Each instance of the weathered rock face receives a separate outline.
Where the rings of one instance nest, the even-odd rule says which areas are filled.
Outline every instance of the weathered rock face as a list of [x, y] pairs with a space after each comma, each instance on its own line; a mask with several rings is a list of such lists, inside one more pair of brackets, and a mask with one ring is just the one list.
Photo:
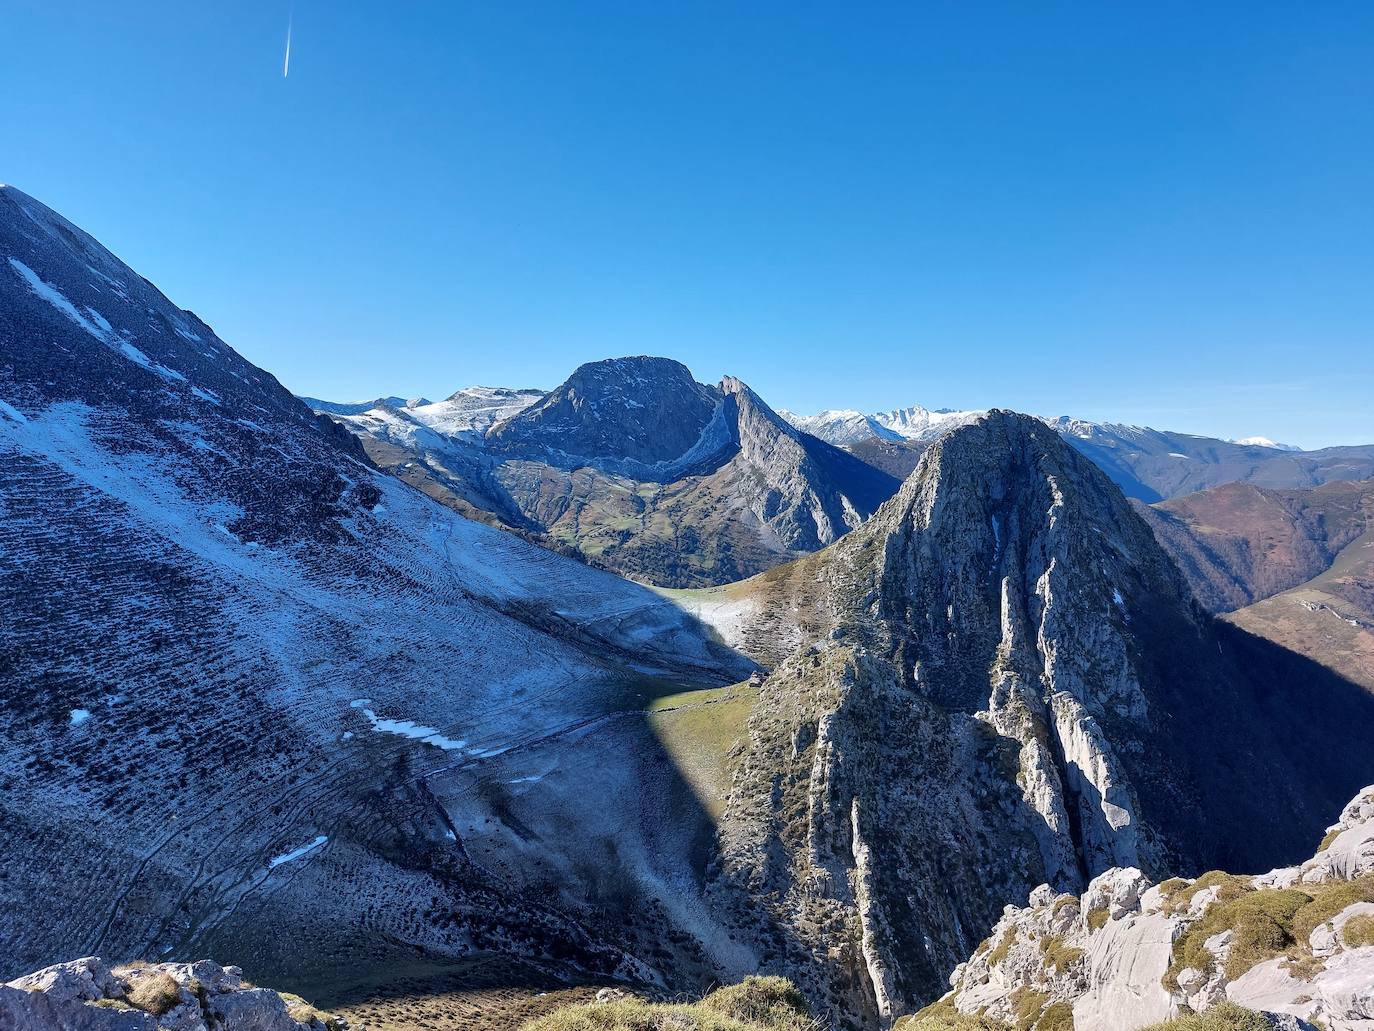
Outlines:
[[862, 528], [807, 563], [806, 600], [776, 597], [774, 608], [807, 609], [812, 638], [768, 677], [750, 725], [750, 744], [725, 818], [718, 888], [746, 932], [759, 935], [767, 966], [794, 977], [843, 1019], [888, 1020], [937, 994], [947, 972], [986, 933], [1003, 903], [1023, 900], [1039, 882], [1075, 893], [1112, 866], [1138, 866], [1155, 876], [1225, 865], [1263, 867], [1303, 854], [1324, 819], [1371, 772], [1364, 736], [1374, 731], [1374, 705], [1356, 689], [1206, 618], [1144, 523], [1102, 473], [1036, 419], [998, 412], [936, 440], [899, 494]]
[[696, 381], [685, 366], [671, 359], [641, 356], [588, 363], [578, 368], [565, 382], [526, 410], [494, 425], [486, 436], [489, 449], [519, 457], [536, 457], [558, 466], [575, 467], [590, 464], [647, 480], [680, 469], [681, 460], [697, 444], [713, 417], [720, 393]]
[[1047, 884], [1035, 889], [1026, 908], [1008, 907], [986, 942], [950, 976], [952, 991], [946, 1001], [960, 1012], [1013, 1023], [1059, 1008], [1071, 1008], [1076, 1031], [1128, 1031], [1168, 1019], [1188, 1008], [1199, 1013], [1222, 1001], [1340, 1031], [1368, 1028], [1374, 1019], [1374, 787], [1368, 787], [1347, 805], [1317, 854], [1301, 864], [1252, 878], [1211, 873], [1198, 880], [1175, 880], [1156, 885], [1137, 869], [1114, 868], [1096, 877], [1082, 894], [1057, 893]]
[[238, 967], [223, 968], [212, 962], [112, 965], [94, 956], [52, 966], [0, 985], [0, 1026], [7, 1031], [344, 1031], [347, 1022], [314, 1009], [300, 998], [247, 984]]

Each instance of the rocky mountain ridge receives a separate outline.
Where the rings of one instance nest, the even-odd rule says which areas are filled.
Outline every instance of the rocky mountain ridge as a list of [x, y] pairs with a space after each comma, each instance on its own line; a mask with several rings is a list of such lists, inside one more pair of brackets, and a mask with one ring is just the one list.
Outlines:
[[[1194, 608], [1189, 590], [1142, 520], [1104, 475], [1037, 419], [996, 412], [936, 440], [902, 490], [870, 520], [781, 584], [777, 571], [750, 582], [763, 599], [752, 613], [721, 626], [727, 640], [746, 643], [748, 624], [772, 620], [765, 638], [785, 637], [790, 620], [801, 646], [770, 673], [752, 713], [747, 745], [724, 818], [716, 890], [744, 937], [756, 935], [765, 970], [791, 977], [839, 1022], [889, 1021], [935, 995], [944, 976], [996, 917], [997, 901], [1021, 898], [1042, 881], [1079, 893], [1093, 877], [1114, 866], [1139, 866], [1159, 876], [1223, 865], [1258, 865], [1303, 853], [1331, 811], [1369, 774], [1356, 742], [1374, 726], [1374, 702], [1354, 687], [1215, 622]], [[1299, 705], [1322, 725], [1296, 726], [1284, 713]], [[1334, 732], [1354, 751], [1332, 756], [1323, 741]], [[1243, 730], [1228, 715], [1239, 707], [1250, 713]]]

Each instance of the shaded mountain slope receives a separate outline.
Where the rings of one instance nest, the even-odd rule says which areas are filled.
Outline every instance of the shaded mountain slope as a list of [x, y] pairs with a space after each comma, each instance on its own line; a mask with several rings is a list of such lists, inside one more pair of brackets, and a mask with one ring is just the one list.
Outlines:
[[1138, 866], [1157, 875], [1223, 866], [1260, 869], [1303, 855], [1327, 818], [1372, 772], [1365, 741], [1374, 728], [1374, 699], [1311, 663], [1205, 616], [1147, 526], [1103, 474], [1036, 419], [995, 412], [932, 443], [916, 472], [870, 522], [783, 579], [776, 570], [738, 587], [728, 609], [699, 605], [702, 616], [741, 631], [771, 618], [777, 635], [791, 625], [802, 645], [767, 677], [750, 721], [750, 739], [724, 819], [717, 891], [745, 939], [757, 942], [768, 970], [789, 974], [843, 1021], [886, 1020], [938, 995], [944, 977], [988, 930], [1004, 902], [1019, 901], [1041, 881], [1076, 892], [1110, 866]]
[[1232, 484], [1138, 509], [1187, 576], [1199, 600], [1212, 612], [1230, 611], [1298, 585], [1327, 569], [1344, 548], [1374, 525], [1374, 481], [1335, 482], [1308, 490], [1270, 490], [1247, 484]]
[[[253, 975], [295, 984], [338, 974], [375, 979], [415, 957], [510, 959], [654, 981], [704, 970], [701, 947], [675, 944], [650, 954], [642, 940], [669, 941], [685, 884], [700, 876], [699, 840], [711, 818], [654, 735], [643, 706], [657, 694], [742, 680], [752, 668], [661, 596], [461, 517], [369, 465], [356, 437], [320, 418], [70, 223], [17, 190], [0, 189], [0, 845], [0, 978], [75, 954], [233, 958]], [[607, 860], [608, 835], [590, 827], [613, 819], [621, 862]], [[605, 901], [610, 880], [634, 911], [610, 913]], [[541, 877], [552, 864], [563, 867], [560, 892], [551, 895]], [[493, 855], [507, 834], [526, 850]]]
[[1306, 490], [1267, 490], [1249, 485], [1233, 484], [1138, 509], [1186, 576], [1198, 600], [1211, 611], [1228, 612], [1228, 621], [1307, 656], [1374, 692], [1374, 481], [1335, 482]]
[[1227, 621], [1311, 658], [1374, 693], [1374, 530], [1368, 530], [1345, 546], [1336, 556], [1330, 566], [1306, 582], [1225, 615]]

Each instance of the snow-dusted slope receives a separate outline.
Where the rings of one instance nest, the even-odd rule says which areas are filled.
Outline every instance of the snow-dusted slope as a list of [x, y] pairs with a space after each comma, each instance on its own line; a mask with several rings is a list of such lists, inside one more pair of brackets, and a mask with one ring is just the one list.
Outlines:
[[359, 403], [338, 403], [307, 397], [300, 399], [318, 412], [332, 415], [361, 435], [374, 436], [407, 447], [442, 447], [457, 443], [480, 445], [492, 424], [520, 412], [545, 396], [541, 390], [475, 386], [459, 390], [443, 401], [430, 402], [423, 398], [407, 401], [394, 397]]
[[414, 407], [408, 414], [435, 431], [448, 436], [460, 436], [467, 440], [480, 440], [493, 424], [521, 412], [542, 399], [546, 392], [536, 389], [521, 389], [475, 386], [458, 390], [444, 401]]
[[[602, 839], [570, 829], [617, 812], [630, 851], [643, 813], [677, 807], [681, 834], [697, 833], [683, 787], [636, 712], [661, 681], [713, 684], [742, 678], [750, 668], [658, 595], [460, 517], [369, 465], [355, 437], [316, 415], [80, 230], [22, 192], [0, 189], [0, 830], [0, 979], [75, 953], [130, 956], [233, 954], [251, 973], [292, 972], [307, 956], [315, 968], [374, 969], [395, 954], [457, 956], [479, 950], [561, 956], [596, 970], [628, 969], [623, 947], [636, 921], [595, 925], [588, 871], [612, 869], [650, 914], [668, 882], [689, 877], [688, 848], [674, 841], [608, 868]], [[543, 778], [518, 789], [529, 809], [520, 832], [540, 836], [538, 854], [504, 857], [507, 869], [535, 871], [536, 858], [569, 866], [562, 897], [493, 881], [473, 853], [514, 811], [507, 782], [537, 749]], [[636, 780], [631, 793], [573, 792], [555, 766], [573, 756], [609, 785]], [[449, 798], [443, 786], [461, 772], [462, 798]], [[449, 814], [461, 806], [473, 829], [461, 832]], [[589, 726], [619, 729], [587, 740]]]
[[411, 408], [432, 403], [424, 398], [408, 399], [393, 395], [368, 401], [352, 402], [332, 402], [302, 395], [299, 399], [315, 411], [338, 416], [356, 415], [378, 407], [403, 408]]

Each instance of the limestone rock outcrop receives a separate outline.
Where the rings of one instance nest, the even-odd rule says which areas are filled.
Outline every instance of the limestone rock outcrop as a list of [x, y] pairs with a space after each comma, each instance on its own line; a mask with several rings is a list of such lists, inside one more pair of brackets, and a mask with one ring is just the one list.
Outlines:
[[348, 1022], [317, 1010], [295, 995], [286, 995], [246, 983], [239, 967], [222, 967], [212, 962], [112, 965], [97, 957], [88, 957], [51, 966], [0, 985], [0, 1026], [7, 1031], [346, 1031]]
[[1374, 1026], [1374, 786], [1369, 786], [1347, 805], [1316, 855], [1302, 863], [1257, 876], [1237, 876], [1214, 871], [1195, 879], [1171, 879], [1155, 885], [1137, 869], [1113, 868], [1096, 877], [1081, 895], [1039, 886], [1024, 908], [1008, 906], [987, 940], [950, 977], [951, 991], [939, 1005], [959, 1012], [1027, 1026], [1051, 1020], [1054, 1012], [1071, 1011], [1075, 1031], [1131, 1031], [1190, 1011], [1203, 1012], [1225, 1000], [1303, 1026], [1322, 1026], [1334, 1031], [1365, 1031]]

